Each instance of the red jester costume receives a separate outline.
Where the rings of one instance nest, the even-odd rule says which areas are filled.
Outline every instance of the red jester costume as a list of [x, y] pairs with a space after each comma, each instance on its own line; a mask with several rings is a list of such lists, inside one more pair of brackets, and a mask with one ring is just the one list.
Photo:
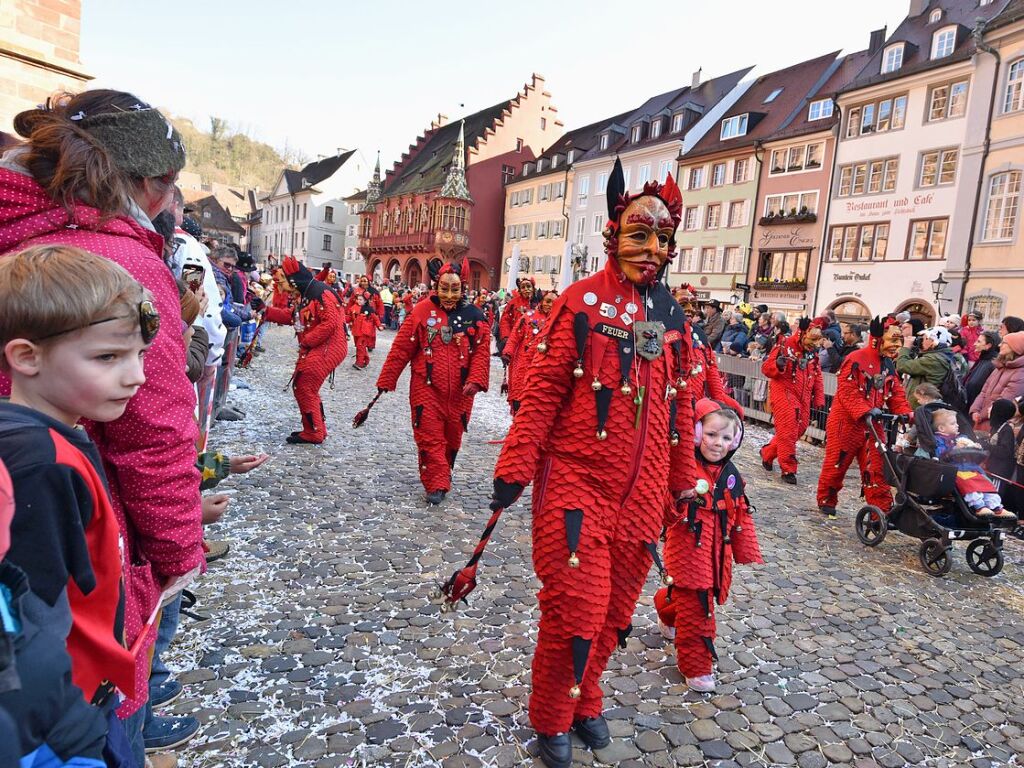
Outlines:
[[783, 343], [775, 345], [762, 364], [762, 373], [770, 380], [769, 395], [775, 427], [775, 432], [770, 442], [760, 450], [762, 465], [770, 472], [777, 457], [783, 481], [796, 485], [797, 462], [795, 445], [809, 426], [812, 408], [823, 408], [825, 403], [822, 373], [817, 351], [822, 338], [821, 329], [806, 318], [802, 318], [798, 327]]
[[[696, 405], [694, 443], [696, 447], [697, 495], [666, 528], [665, 565], [674, 583], [659, 590], [654, 599], [660, 621], [672, 629], [678, 667], [692, 689], [703, 691], [713, 691], [712, 663], [717, 657], [713, 647], [716, 634], [714, 605], [726, 603], [731, 585], [733, 562], [747, 564], [763, 562], [743, 479], [731, 460], [742, 440], [742, 422], [736, 413], [711, 400], [702, 398]], [[727, 424], [733, 428], [732, 441], [716, 446], [720, 455], [710, 455], [701, 440]]]
[[527, 372], [536, 353], [537, 344], [549, 318], [555, 297], [555, 293], [548, 291], [537, 307], [524, 313], [509, 337], [504, 349], [502, 359], [509, 368], [509, 385], [508, 398], [513, 414], [517, 411], [527, 384]]
[[533, 295], [535, 291], [535, 286], [532, 278], [524, 277], [517, 280], [517, 290], [513, 292], [512, 296], [505, 306], [499, 320], [499, 341], [504, 345], [517, 325], [520, 318], [531, 309]]
[[292, 257], [286, 257], [282, 264], [283, 272], [301, 297], [296, 308], [271, 306], [266, 309], [266, 319], [275, 323], [295, 326], [299, 344], [299, 356], [292, 378], [293, 393], [300, 409], [303, 429], [288, 436], [287, 442], [321, 444], [327, 436], [325, 417], [319, 391], [327, 377], [344, 359], [347, 353], [347, 342], [344, 313], [335, 294], [323, 283], [316, 280], [306, 267]]
[[[593, 749], [609, 744], [599, 680], [615, 647], [626, 642], [634, 609], [653, 559], [662, 571], [656, 545], [676, 498], [693, 496], [694, 469], [692, 401], [686, 390], [692, 365], [691, 336], [682, 310], [660, 279], [675, 251], [674, 234], [681, 217], [681, 194], [671, 176], [664, 185], [649, 181], [635, 197], [626, 192], [621, 164], [617, 160], [608, 184], [609, 221], [605, 231], [607, 263], [601, 272], [571, 285], [555, 303], [538, 341], [521, 402], [495, 468], [495, 495], [490, 507], [496, 514], [513, 503], [526, 485], [533, 482], [533, 563], [542, 585], [539, 595], [541, 618], [533, 663], [529, 718], [538, 733], [541, 758], [552, 768], [571, 765], [570, 727]], [[449, 598], [463, 596], [472, 573], [464, 569], [442, 588]]]
[[876, 317], [871, 323], [869, 345], [846, 356], [837, 377], [837, 391], [827, 420], [825, 457], [817, 488], [817, 502], [822, 513], [834, 518], [838, 497], [846, 472], [856, 457], [861, 473], [861, 485], [866, 502], [886, 512], [892, 507], [892, 497], [882, 469], [882, 459], [867, 428], [866, 419], [878, 417], [886, 410], [893, 415], [911, 415], [911, 410], [893, 361], [902, 343], [901, 331], [895, 319], [887, 318], [883, 321]]
[[478, 308], [466, 302], [462, 271], [467, 268], [449, 264], [441, 267], [438, 273], [436, 291], [426, 300], [417, 303], [398, 331], [377, 382], [378, 391], [393, 392], [406, 365], [411, 367], [410, 401], [414, 439], [418, 448], [420, 478], [430, 504], [440, 503], [451, 487], [451, 472], [470, 418], [475, 395], [488, 389], [490, 358], [490, 332], [483, 314]]

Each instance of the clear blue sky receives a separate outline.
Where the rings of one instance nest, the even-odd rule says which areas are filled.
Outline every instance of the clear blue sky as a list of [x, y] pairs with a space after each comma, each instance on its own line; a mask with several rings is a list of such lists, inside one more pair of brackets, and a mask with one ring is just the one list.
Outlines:
[[686, 84], [698, 66], [710, 77], [755, 64], [762, 74], [839, 48], [849, 52], [866, 48], [870, 30], [888, 25], [890, 33], [905, 15], [909, 0], [857, 0], [850, 2], [740, 0], [640, 2], [522, 0], [506, 3], [440, 3], [351, 0], [313, 2], [309, 0], [181, 0], [174, 2], [83, 0], [81, 57], [86, 70], [96, 76], [98, 85], [123, 89], [205, 127], [213, 114], [280, 148], [287, 143], [311, 157], [360, 146], [369, 157], [379, 149], [388, 167], [440, 111], [454, 118], [509, 98], [536, 72], [543, 75], [566, 128], [578, 127], [635, 106], [647, 97]]

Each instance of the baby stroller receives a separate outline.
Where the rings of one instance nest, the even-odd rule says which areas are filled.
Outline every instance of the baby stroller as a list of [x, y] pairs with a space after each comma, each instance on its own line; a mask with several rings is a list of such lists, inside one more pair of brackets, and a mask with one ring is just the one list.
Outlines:
[[893, 448], [897, 431], [906, 425], [902, 418], [884, 414], [880, 419], [889, 421], [881, 434], [875, 420], [868, 418], [868, 427], [882, 455], [884, 472], [888, 482], [896, 491], [893, 505], [888, 515], [872, 504], [862, 507], [855, 518], [856, 533], [863, 544], [872, 547], [879, 546], [891, 528], [921, 540], [918, 557], [926, 572], [934, 576], [944, 576], [951, 568], [954, 541], [967, 541], [966, 560], [971, 570], [981, 576], [994, 577], [1002, 570], [1004, 563], [1002, 548], [1008, 531], [1016, 525], [1013, 519], [979, 519], [972, 512], [955, 486], [957, 466], [942, 461], [899, 453]]

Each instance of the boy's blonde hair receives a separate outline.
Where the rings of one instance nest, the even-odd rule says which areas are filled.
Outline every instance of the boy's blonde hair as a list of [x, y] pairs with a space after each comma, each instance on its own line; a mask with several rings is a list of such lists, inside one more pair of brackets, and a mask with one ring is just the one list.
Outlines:
[[958, 423], [958, 415], [956, 411], [949, 409], [936, 409], [932, 415], [932, 421], [933, 425], [937, 424], [939, 421], [944, 420], [952, 419], [954, 423]]
[[[0, 350], [13, 339], [41, 340], [67, 331], [80, 329], [97, 320], [116, 315], [124, 311], [137, 312], [139, 303], [152, 299], [149, 293], [124, 269], [112, 261], [75, 247], [63, 245], [43, 245], [28, 248], [0, 259]], [[0, 354], [0, 364], [6, 369], [5, 355]]]
[[924, 382], [917, 385], [914, 390], [915, 397], [919, 399], [923, 397], [927, 398], [933, 401], [941, 400], [942, 395], [939, 389], [934, 385], [928, 382]]

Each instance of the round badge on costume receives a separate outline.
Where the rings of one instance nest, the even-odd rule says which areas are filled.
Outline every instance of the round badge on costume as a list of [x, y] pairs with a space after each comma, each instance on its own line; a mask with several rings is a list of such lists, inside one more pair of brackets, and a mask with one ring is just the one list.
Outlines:
[[626, 311], [631, 314], [635, 314], [639, 308], [635, 303], [631, 302], [626, 305]]
[[735, 487], [736, 483], [736, 475], [730, 475], [726, 482], [727, 488], [731, 491]]
[[437, 318], [433, 317], [431, 317], [427, 319], [427, 325], [431, 327], [435, 326], [438, 323]]
[[597, 295], [593, 292], [586, 292], [583, 297], [583, 302], [588, 306], [593, 306], [597, 304], [598, 300]]
[[710, 489], [710, 485], [706, 479], [701, 478], [696, 481], [695, 490], [697, 493], [702, 495], [707, 493]]

